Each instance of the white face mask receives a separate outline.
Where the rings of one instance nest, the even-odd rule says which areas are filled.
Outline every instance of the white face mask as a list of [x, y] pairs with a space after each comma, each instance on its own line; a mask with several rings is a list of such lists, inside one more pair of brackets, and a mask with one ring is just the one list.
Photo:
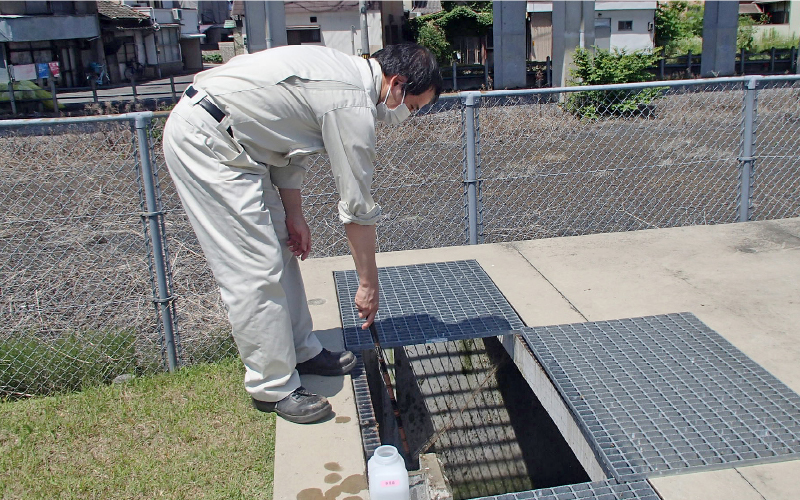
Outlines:
[[401, 123], [411, 115], [411, 112], [405, 103], [404, 105], [405, 93], [404, 89], [402, 99], [399, 105], [392, 109], [388, 108], [386, 104], [389, 94], [388, 90], [384, 101], [376, 105], [377, 111], [377, 119], [390, 125], [396, 125]]

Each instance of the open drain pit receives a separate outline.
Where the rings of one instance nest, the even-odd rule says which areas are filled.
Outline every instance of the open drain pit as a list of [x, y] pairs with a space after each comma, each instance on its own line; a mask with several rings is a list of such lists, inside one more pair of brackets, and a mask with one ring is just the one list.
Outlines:
[[[403, 346], [385, 350], [402, 424], [411, 454], [406, 461], [411, 468], [418, 467], [419, 454], [434, 453], [442, 465], [442, 470], [455, 500], [475, 498], [587, 482], [589, 478], [574, 454], [496, 336]], [[396, 422], [374, 350], [362, 351], [365, 374], [379, 441], [403, 449]]]

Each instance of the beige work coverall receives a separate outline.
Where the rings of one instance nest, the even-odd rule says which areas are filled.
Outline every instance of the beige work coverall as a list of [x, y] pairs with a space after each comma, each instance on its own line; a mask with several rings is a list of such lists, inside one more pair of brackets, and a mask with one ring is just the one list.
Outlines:
[[[288, 234], [283, 206], [277, 188], [299, 189], [304, 179], [307, 155], [327, 152], [341, 200], [337, 206], [341, 223], [374, 224], [381, 213], [370, 192], [374, 167], [376, 106], [383, 77], [379, 63], [318, 46], [287, 46], [236, 57], [224, 65], [197, 74], [192, 87], [198, 91], [192, 98], [185, 94], [171, 114], [165, 126], [163, 143], [166, 162], [184, 207], [217, 282], [228, 314], [235, 340], [246, 369], [245, 388], [253, 398], [264, 401], [279, 401], [301, 385], [295, 364], [312, 358], [321, 351], [321, 344], [312, 331], [312, 323], [298, 262], [287, 247]], [[220, 123], [198, 103], [205, 97], [225, 114]]]

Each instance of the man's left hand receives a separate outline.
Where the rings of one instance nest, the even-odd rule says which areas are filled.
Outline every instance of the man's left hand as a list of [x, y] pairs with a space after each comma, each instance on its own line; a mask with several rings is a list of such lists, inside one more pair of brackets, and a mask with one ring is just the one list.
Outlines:
[[304, 217], [300, 214], [291, 215], [287, 214], [286, 224], [289, 233], [287, 244], [291, 252], [297, 257], [304, 261], [308, 256], [311, 249], [311, 236], [310, 229]]

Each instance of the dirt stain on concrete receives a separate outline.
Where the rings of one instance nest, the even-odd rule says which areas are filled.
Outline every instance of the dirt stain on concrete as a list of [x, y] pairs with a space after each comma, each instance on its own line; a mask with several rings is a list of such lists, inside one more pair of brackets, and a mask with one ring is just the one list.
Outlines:
[[350, 421], [351, 419], [350, 417], [344, 416], [339, 416], [335, 418], [335, 423], [346, 423]]
[[[342, 480], [341, 475], [335, 473], [327, 475], [324, 479], [326, 483], [331, 484], [341, 480], [341, 483], [334, 486], [324, 492], [319, 488], [311, 488], [305, 489], [299, 492], [296, 498], [298, 500], [336, 500], [342, 493], [355, 494], [367, 489], [368, 485], [365, 475], [361, 474], [350, 475]], [[328, 470], [342, 470], [341, 466], [336, 462], [328, 462], [324, 467]], [[359, 496], [348, 496], [345, 500], [364, 500]]]
[[325, 500], [325, 496], [323, 494], [321, 489], [317, 488], [309, 488], [299, 492], [296, 498], [298, 500]]
[[324, 500], [334, 500], [338, 498], [340, 494], [345, 493], [355, 494], [363, 490], [367, 489], [367, 482], [365, 476], [362, 474], [347, 476], [340, 484], [331, 488], [324, 493]]

